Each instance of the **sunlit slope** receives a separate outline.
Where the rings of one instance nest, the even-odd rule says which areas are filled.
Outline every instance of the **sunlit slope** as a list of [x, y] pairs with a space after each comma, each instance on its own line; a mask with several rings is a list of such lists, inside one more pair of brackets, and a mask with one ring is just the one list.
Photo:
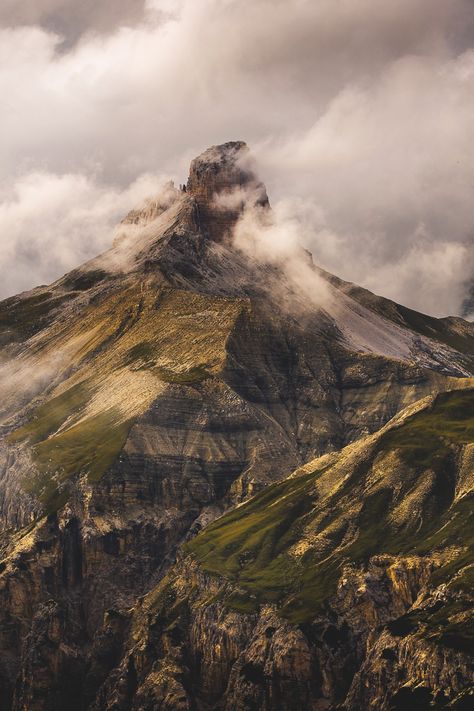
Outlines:
[[23, 479], [24, 488], [39, 498], [46, 508], [57, 507], [68, 493], [63, 484], [73, 475], [87, 474], [90, 481], [97, 480], [111, 464], [124, 444], [130, 429], [137, 417], [144, 413], [169, 383], [190, 383], [201, 382], [219, 370], [225, 357], [225, 341], [234, 322], [245, 305], [244, 300], [220, 298], [186, 293], [158, 285], [152, 281], [125, 280], [121, 287], [101, 297], [99, 303], [89, 305], [80, 315], [53, 324], [24, 357], [17, 360], [18, 373], [27, 373], [41, 368], [59, 356], [56, 378], [59, 382], [38, 395], [38, 407], [33, 401], [26, 405], [21, 421], [8, 438], [10, 444], [23, 443], [31, 446], [38, 470], [36, 476], [29, 472]]
[[204, 571], [224, 578], [232, 583], [233, 592], [227, 594], [227, 605], [248, 612], [267, 602], [277, 603], [281, 615], [295, 622], [308, 621], [321, 611], [335, 593], [345, 565], [364, 565], [373, 556], [425, 557], [432, 560], [434, 584], [446, 583], [449, 592], [456, 593], [457, 599], [432, 615], [428, 609], [408, 616], [407, 623], [415, 627], [420, 621], [427, 627], [427, 633], [440, 635], [445, 640], [456, 631], [465, 639], [474, 633], [470, 611], [474, 564], [474, 519], [474, 389], [445, 393], [421, 402], [401, 414], [375, 435], [305, 466], [284, 482], [274, 485], [214, 523], [184, 548]]
[[[313, 455], [336, 448], [383, 425], [395, 412], [425, 394], [467, 386], [467, 380], [391, 357], [355, 351], [340, 341], [337, 330], [324, 317], [282, 313], [265, 296], [224, 296], [171, 286], [163, 276], [140, 273], [114, 275], [88, 271], [67, 276], [51, 290], [43, 290], [0, 304], [0, 315], [8, 325], [3, 329], [2, 406], [1, 418], [6, 436], [5, 460], [7, 499], [12, 510], [14, 498], [23, 491], [33, 501], [24, 508], [54, 511], [68, 499], [68, 481], [85, 475], [89, 482], [99, 481], [123, 449], [133, 425], [171, 385], [181, 386], [183, 399], [194, 400], [193, 388], [209, 380], [219, 382], [222, 393], [216, 411], [223, 413], [234, 397], [240, 399], [249, 432], [255, 428], [255, 409], [259, 411], [268, 445], [280, 457], [273, 480]], [[242, 471], [254, 460], [252, 471], [263, 482], [271, 481], [271, 466], [259, 464], [259, 454], [253, 453]], [[206, 445], [217, 457], [220, 444], [215, 438]], [[11, 449], [19, 463], [12, 465]]]

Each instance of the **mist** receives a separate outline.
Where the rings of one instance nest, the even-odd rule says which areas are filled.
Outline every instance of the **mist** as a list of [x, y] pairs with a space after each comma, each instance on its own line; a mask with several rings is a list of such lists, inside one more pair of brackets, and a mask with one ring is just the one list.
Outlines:
[[1, 291], [5, 296], [29, 289], [33, 286], [46, 284], [110, 246], [115, 235], [117, 223], [146, 195], [153, 195], [162, 189], [163, 178], [156, 175], [142, 175], [130, 185], [124, 187], [105, 185], [92, 176], [81, 174], [56, 174], [35, 172], [21, 176], [10, 186], [5, 185], [0, 192], [0, 232], [1, 236], [0, 267], [2, 275]]

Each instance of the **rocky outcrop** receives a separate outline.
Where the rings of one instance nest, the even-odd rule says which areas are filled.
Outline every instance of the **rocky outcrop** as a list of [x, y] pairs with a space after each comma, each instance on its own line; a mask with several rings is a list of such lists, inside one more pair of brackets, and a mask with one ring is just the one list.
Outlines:
[[142, 207], [131, 210], [122, 221], [121, 225], [132, 225], [143, 226], [153, 222], [174, 204], [179, 199], [179, 192], [172, 181], [168, 181], [163, 187], [159, 195], [153, 198], [148, 198]]
[[[390, 625], [426, 593], [429, 577], [429, 565], [412, 559], [393, 558], [371, 561], [365, 569], [346, 568], [335, 598], [328, 602], [326, 612], [310, 622], [297, 626], [283, 619], [274, 606], [265, 605], [252, 614], [232, 610], [222, 601], [229, 589], [185, 563], [176, 569], [173, 584], [145, 599], [134, 611], [131, 635], [125, 645], [127, 650], [121, 662], [103, 686], [92, 708], [125, 710], [152, 709], [236, 709], [247, 711], [255, 709], [292, 711], [299, 709], [362, 711], [371, 708], [387, 711], [394, 709], [426, 709], [450, 704], [450, 708], [467, 709], [473, 693], [472, 657], [464, 652], [434, 644], [426, 639], [410, 634], [402, 639], [389, 631]], [[124, 694], [130, 669], [135, 670], [132, 693]], [[399, 599], [399, 585], [404, 586], [410, 578], [410, 596]]]
[[250, 151], [242, 140], [211, 147], [191, 162], [189, 178], [187, 184], [187, 191], [195, 200], [198, 208], [199, 224], [209, 238], [218, 242], [231, 237], [232, 229], [245, 207], [251, 205], [265, 207], [269, 205], [265, 187], [256, 177]]

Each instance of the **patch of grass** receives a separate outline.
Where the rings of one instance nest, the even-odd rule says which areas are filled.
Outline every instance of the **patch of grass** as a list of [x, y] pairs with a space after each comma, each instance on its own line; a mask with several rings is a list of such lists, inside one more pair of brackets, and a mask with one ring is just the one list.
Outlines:
[[65, 287], [72, 290], [83, 291], [87, 290], [94, 286], [101, 281], [105, 280], [108, 276], [108, 273], [104, 270], [98, 269], [88, 271], [74, 270], [67, 275], [62, 282]]
[[247, 592], [245, 591], [235, 591], [225, 598], [224, 604], [226, 608], [244, 614], [252, 614], [258, 611], [258, 601]]
[[472, 606], [466, 610], [466, 615], [471, 615], [468, 619], [465, 618], [460, 621], [446, 623], [442, 620], [437, 631], [430, 637], [441, 645], [472, 655], [474, 652], [474, 618], [472, 614]]
[[53, 474], [61, 479], [68, 478], [74, 474], [87, 472], [90, 481], [97, 481], [104, 472], [113, 462], [116, 456], [125, 443], [131, 424], [131, 420], [121, 421], [121, 414], [118, 409], [114, 408], [79, 422], [68, 429], [46, 439], [35, 446], [35, 453], [40, 468]]
[[391, 533], [390, 529], [387, 525], [387, 515], [389, 512], [393, 494], [392, 490], [387, 488], [379, 490], [368, 496], [364, 501], [360, 512], [357, 518], [357, 522], [359, 533], [357, 539], [344, 553], [353, 561], [359, 563], [366, 563], [371, 556], [377, 553], [381, 552], [381, 548], [385, 548], [384, 544]]
[[311, 551], [303, 559], [294, 594], [288, 596], [283, 602], [280, 614], [294, 624], [304, 624], [312, 619], [323, 610], [329, 598], [335, 593], [343, 564], [343, 559], [333, 556], [321, 561]]
[[[454, 578], [449, 582], [449, 589], [452, 590], [470, 594], [474, 591], [474, 545], [472, 541], [472, 533], [471, 535], [469, 549], [464, 552], [456, 561], [459, 569], [459, 566], [465, 564]], [[474, 521], [472, 520], [474, 517], [473, 512], [471, 512], [471, 521], [469, 522], [470, 528], [469, 530], [472, 532]]]
[[33, 444], [38, 443], [52, 434], [62, 425], [71, 414], [78, 413], [88, 402], [92, 394], [92, 388], [84, 381], [73, 386], [59, 395], [52, 398], [36, 409], [27, 424], [14, 431], [9, 437], [10, 442], [17, 442], [27, 439]]
[[[9, 440], [15, 442], [28, 440], [33, 447], [33, 453], [38, 469], [37, 476], [23, 479], [23, 488], [41, 501], [47, 513], [57, 510], [67, 499], [69, 489], [68, 482], [74, 475], [86, 472], [90, 481], [97, 481], [110, 466], [124, 445], [132, 421], [122, 421], [119, 410], [111, 409], [78, 422], [81, 412], [93, 394], [93, 388], [86, 382], [81, 382], [43, 404], [36, 409], [28, 422], [10, 435]], [[58, 433], [58, 429], [70, 418], [72, 419], [67, 429]]]
[[157, 355], [157, 345], [148, 341], [142, 341], [129, 349], [126, 354], [124, 360], [124, 365], [132, 365], [140, 362], [144, 365], [149, 365], [151, 367], [155, 365], [155, 359]]
[[235, 509], [209, 526], [201, 534], [186, 545], [185, 549], [194, 554], [209, 572], [223, 572], [232, 579], [238, 579], [243, 568], [248, 576], [253, 571], [258, 572], [261, 567], [275, 561], [275, 557], [289, 544], [288, 536], [294, 539], [298, 536], [296, 531], [291, 531], [292, 526], [298, 518], [312, 507], [315, 474], [311, 472], [300, 477], [271, 485], [247, 503]]
[[431, 467], [444, 460], [450, 444], [465, 444], [474, 441], [474, 390], [469, 389], [442, 393], [437, 395], [431, 407], [408, 418], [401, 426], [391, 429], [380, 439], [379, 449], [384, 451], [397, 450], [410, 466]]
[[[33, 450], [38, 470], [36, 476], [22, 479], [23, 488], [38, 499], [42, 503], [46, 513], [51, 513], [64, 504], [67, 499], [69, 491], [69, 481], [76, 475], [86, 473], [90, 482], [98, 481], [112, 464], [123, 447], [133, 422], [132, 420], [122, 421], [120, 411], [114, 408], [79, 422], [66, 430], [37, 442], [38, 430], [32, 431], [35, 443]], [[43, 432], [47, 431], [46, 425]]]
[[252, 611], [259, 602], [270, 601], [277, 602], [293, 592], [302, 572], [299, 562], [286, 552], [296, 542], [303, 526], [305, 517], [314, 507], [315, 493], [314, 484], [321, 471], [305, 474], [278, 484], [271, 485], [251, 500], [210, 525], [204, 532], [185, 545], [185, 549], [195, 557], [207, 572], [221, 575], [236, 582], [242, 590], [226, 600], [226, 604], [234, 609], [245, 607]]

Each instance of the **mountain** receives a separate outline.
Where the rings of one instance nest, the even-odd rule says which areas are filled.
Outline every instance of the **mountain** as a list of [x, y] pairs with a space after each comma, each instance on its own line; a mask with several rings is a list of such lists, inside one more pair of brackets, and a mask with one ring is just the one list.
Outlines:
[[[121, 685], [125, 700], [113, 701], [115, 674], [121, 674], [137, 611], [173, 566], [178, 548], [202, 529], [211, 536], [213, 520], [253, 495], [266, 497], [290, 473], [318, 457], [337, 458], [342, 447], [356, 447], [417, 401], [449, 391], [459, 404], [474, 383], [474, 325], [457, 318], [435, 319], [405, 308], [322, 271], [302, 248], [282, 256], [271, 242], [263, 255], [251, 242], [239, 240], [239, 226], [250, 219], [250, 236], [272, 229], [274, 219], [265, 188], [256, 175], [248, 147], [240, 141], [210, 148], [192, 162], [185, 190], [168, 185], [158, 197], [125, 217], [111, 250], [54, 282], [0, 303], [1, 440], [0, 445], [0, 516], [2, 560], [0, 567], [0, 708], [17, 711], [134, 708], [180, 708], [177, 697], [142, 705], [136, 692], [142, 682], [134, 655]], [[183, 691], [183, 708], [206, 707]]]
[[474, 568], [473, 506], [474, 488], [474, 389], [428, 397], [405, 409], [377, 433], [309, 463], [225, 515], [184, 546], [181, 559], [133, 611], [123, 659], [103, 690], [102, 708], [129, 709], [124, 692], [131, 668], [134, 672], [134, 708], [187, 709], [195, 708], [244, 709], [366, 709], [391, 710], [469, 709], [473, 701], [474, 601], [472, 572]]

